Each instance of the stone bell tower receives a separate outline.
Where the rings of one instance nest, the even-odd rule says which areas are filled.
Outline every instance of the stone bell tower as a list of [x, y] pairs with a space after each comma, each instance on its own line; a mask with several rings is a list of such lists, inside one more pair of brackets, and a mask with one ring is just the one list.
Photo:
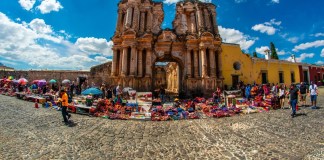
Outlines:
[[131, 87], [136, 89], [150, 91], [152, 72], [152, 46], [154, 35], [158, 34], [161, 30], [161, 26], [164, 16], [162, 2], [154, 2], [151, 0], [121, 0], [118, 4], [118, 15], [116, 31], [112, 39], [114, 44], [113, 49], [113, 58], [111, 75], [113, 84], [120, 84], [124, 87]]
[[188, 90], [201, 90], [205, 93], [209, 93], [217, 87], [215, 86], [222, 86], [223, 78], [222, 73], [221, 50], [221, 40], [216, 19], [216, 6], [211, 3], [203, 3], [198, 0], [185, 0], [182, 2], [178, 2], [176, 6], [176, 16], [173, 22], [173, 27], [175, 30], [176, 35], [184, 37], [185, 47], [185, 69], [187, 86]]

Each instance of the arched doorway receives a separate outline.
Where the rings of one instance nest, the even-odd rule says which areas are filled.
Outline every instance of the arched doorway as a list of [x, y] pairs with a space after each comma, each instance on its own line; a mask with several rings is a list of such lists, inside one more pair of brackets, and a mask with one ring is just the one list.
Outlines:
[[184, 68], [183, 62], [179, 59], [169, 54], [167, 54], [162, 57], [156, 58], [156, 59], [153, 64], [152, 86], [152, 90], [156, 90], [162, 87], [166, 90], [167, 93], [171, 95], [178, 96], [178, 95], [183, 88], [183, 84], [180, 82], [183, 82], [183, 66]]

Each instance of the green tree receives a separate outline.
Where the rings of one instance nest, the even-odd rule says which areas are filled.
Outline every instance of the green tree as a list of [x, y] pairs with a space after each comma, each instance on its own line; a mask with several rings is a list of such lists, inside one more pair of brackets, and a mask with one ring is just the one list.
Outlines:
[[270, 43], [271, 59], [279, 59], [275, 46], [273, 42]]
[[253, 57], [257, 57], [256, 58], [258, 57], [256, 52], [253, 52]]

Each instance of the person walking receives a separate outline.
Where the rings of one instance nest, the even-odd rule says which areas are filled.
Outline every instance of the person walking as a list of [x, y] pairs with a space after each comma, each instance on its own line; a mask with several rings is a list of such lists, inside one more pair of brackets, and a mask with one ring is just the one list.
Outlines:
[[62, 98], [61, 96], [62, 102], [62, 110], [61, 108], [63, 118], [65, 125], [69, 125], [69, 120], [71, 117], [71, 113], [70, 115], [67, 111], [68, 103], [68, 96], [65, 90], [63, 89], [61, 89]]
[[307, 87], [306, 86], [302, 81], [301, 84], [299, 88], [300, 90], [300, 101], [302, 102], [302, 106], [306, 107], [306, 101]]
[[298, 100], [299, 89], [294, 85], [296, 84], [292, 84], [290, 88], [289, 95], [290, 93], [290, 103], [292, 110], [291, 118], [292, 117], [293, 119], [296, 115], [296, 108]]
[[318, 93], [318, 88], [316, 84], [313, 83], [315, 82], [311, 82], [311, 84], [309, 88], [309, 92], [311, 100], [312, 109], [316, 109], [316, 105]]
[[286, 90], [284, 85], [281, 85], [279, 88], [279, 95], [280, 105], [281, 109], [284, 109], [285, 100], [286, 96]]

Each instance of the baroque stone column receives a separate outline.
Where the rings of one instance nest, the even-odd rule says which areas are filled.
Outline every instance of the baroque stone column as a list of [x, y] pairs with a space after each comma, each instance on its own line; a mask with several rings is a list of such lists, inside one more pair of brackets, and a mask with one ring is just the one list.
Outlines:
[[137, 6], [134, 8], [133, 17], [133, 23], [132, 28], [136, 31], [138, 31], [139, 27], [139, 20], [140, 16], [139, 18], [140, 14], [139, 9]]
[[142, 65], [143, 61], [142, 57], [143, 55], [143, 49], [140, 49], [138, 53], [138, 69], [137, 67], [138, 71], [138, 75], [137, 73], [138, 77], [143, 77], [143, 63]]
[[117, 66], [117, 49], [113, 48], [113, 54], [112, 69], [111, 76], [115, 76], [116, 75], [116, 71], [117, 67], [116, 64]]
[[117, 34], [121, 32], [121, 28], [123, 27], [122, 24], [122, 15], [123, 13], [121, 9], [118, 9], [118, 18], [116, 26], [116, 32]]
[[207, 64], [206, 53], [206, 49], [205, 47], [201, 47], [200, 50], [201, 68], [201, 77], [203, 78], [207, 77]]
[[194, 51], [194, 77], [197, 78], [199, 77], [199, 73], [198, 58], [198, 51], [196, 48]]
[[144, 27], [145, 23], [145, 12], [141, 12], [141, 13], [140, 17], [141, 15], [140, 20], [140, 32], [144, 32], [145, 26]]
[[216, 77], [216, 66], [215, 57], [215, 53], [214, 48], [212, 48], [209, 50], [209, 54], [210, 58], [209, 56], [210, 64], [210, 71], [211, 73], [210, 72], [211, 77], [214, 77], [212, 78]]
[[152, 54], [152, 50], [151, 49], [147, 49], [146, 62], [146, 75], [144, 76], [149, 77], [152, 75], [152, 59], [151, 61]]
[[195, 14], [196, 13], [192, 12], [190, 14], [190, 19], [191, 23], [190, 28], [191, 32], [194, 33], [196, 32], [196, 21]]
[[118, 66], [119, 64], [118, 68], [119, 68], [117, 75], [120, 76], [122, 71], [122, 67], [123, 59], [122, 61], [123, 53], [123, 49], [121, 49], [119, 53], [120, 55], [119, 54], [119, 59]]
[[127, 63], [127, 56], [128, 48], [126, 47], [123, 48], [122, 63], [121, 62], [122, 66], [121, 76], [126, 76], [127, 72], [127, 66], [128, 68]]
[[130, 28], [132, 23], [132, 20], [131, 22], [132, 18], [133, 14], [132, 15], [133, 8], [131, 7], [130, 6], [127, 10], [126, 21], [125, 25], [126, 29]]
[[135, 45], [131, 47], [131, 61], [130, 66], [131, 64], [130, 69], [130, 75], [133, 76], [135, 75], [135, 71], [137, 70], [136, 61], [137, 63], [137, 52], [136, 47]]
[[212, 23], [214, 30], [214, 34], [216, 34], [219, 38], [219, 33], [218, 26], [216, 20], [216, 12], [214, 11], [212, 11], [212, 17], [213, 15], [212, 21], [213, 25]]
[[197, 9], [196, 13], [198, 26], [197, 29], [198, 27], [198, 31], [201, 31], [202, 30], [204, 26], [203, 25], [203, 21], [202, 17], [203, 19], [201, 11], [199, 9], [197, 5]]
[[146, 31], [149, 32], [152, 30], [153, 16], [150, 10], [147, 12], [147, 21], [146, 26], [147, 24], [146, 28]]
[[191, 76], [191, 66], [192, 68], [191, 63], [191, 50], [189, 49], [187, 49], [186, 60], [186, 65], [187, 73], [187, 77], [190, 78]]
[[208, 31], [211, 30], [210, 20], [209, 16], [211, 15], [209, 14], [207, 9], [204, 9], [204, 16], [205, 26], [206, 26]]

